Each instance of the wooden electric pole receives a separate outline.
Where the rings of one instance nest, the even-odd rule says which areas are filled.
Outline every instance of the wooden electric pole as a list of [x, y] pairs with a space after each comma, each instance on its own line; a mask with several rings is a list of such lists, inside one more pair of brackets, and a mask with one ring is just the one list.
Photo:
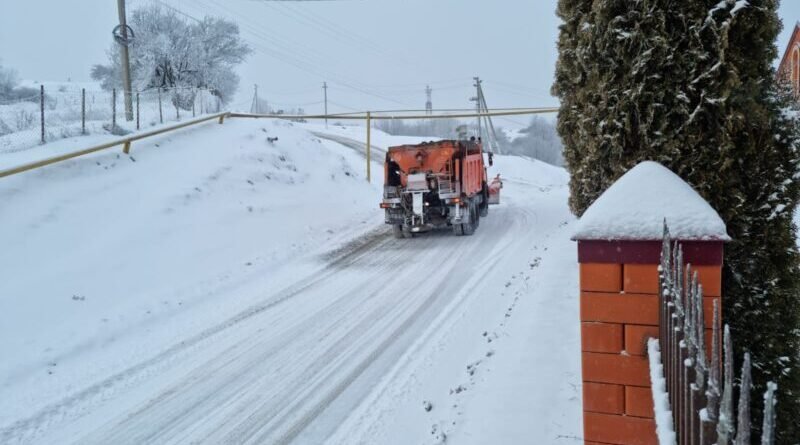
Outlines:
[[121, 63], [124, 99], [125, 103], [125, 112], [127, 121], [133, 121], [133, 116], [132, 91], [130, 69], [130, 64], [128, 43], [129, 39], [128, 32], [128, 27], [126, 21], [126, 17], [125, 0], [117, 0], [120, 30], [123, 42], [120, 45]]

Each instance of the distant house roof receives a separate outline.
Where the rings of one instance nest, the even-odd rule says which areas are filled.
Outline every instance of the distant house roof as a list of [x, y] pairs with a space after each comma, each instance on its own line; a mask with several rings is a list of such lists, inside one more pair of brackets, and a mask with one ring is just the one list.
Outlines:
[[779, 76], [786, 72], [788, 66], [790, 62], [790, 57], [793, 47], [793, 43], [800, 41], [800, 22], [796, 22], [793, 32], [788, 42], [779, 66], [778, 73]]

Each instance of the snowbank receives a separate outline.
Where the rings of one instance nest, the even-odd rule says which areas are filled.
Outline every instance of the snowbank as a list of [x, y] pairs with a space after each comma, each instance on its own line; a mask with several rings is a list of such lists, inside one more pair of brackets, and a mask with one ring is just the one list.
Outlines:
[[603, 193], [586, 211], [578, 223], [573, 238], [581, 240], [659, 240], [663, 237], [664, 221], [666, 220], [673, 238], [683, 240], [713, 240], [726, 241], [730, 240], [724, 223], [717, 213], [694, 189], [672, 172], [656, 162], [647, 161], [641, 163], [629, 171]]
[[[351, 121], [348, 125], [332, 119], [326, 129], [325, 124], [317, 121], [308, 123], [300, 124], [301, 127], [310, 131], [334, 135], [349, 138], [361, 142], [366, 142], [366, 127], [362, 124], [356, 124]], [[383, 149], [393, 146], [409, 144], [415, 144], [440, 139], [432, 137], [404, 136], [391, 135], [380, 130], [373, 128], [371, 132], [371, 143], [376, 147]]]
[[661, 360], [659, 341], [652, 338], [648, 340], [648, 347], [649, 365], [654, 405], [654, 409], [659, 445], [676, 445], [676, 436], [673, 426], [673, 418], [669, 403], [669, 397], [666, 391], [666, 384], [663, 367]]

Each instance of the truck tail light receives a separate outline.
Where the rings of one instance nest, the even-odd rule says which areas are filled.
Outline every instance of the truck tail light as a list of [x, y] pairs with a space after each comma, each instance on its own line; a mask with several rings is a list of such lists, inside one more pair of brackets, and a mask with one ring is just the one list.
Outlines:
[[383, 209], [387, 209], [391, 208], [391, 204], [389, 203], [380, 203], [380, 208]]

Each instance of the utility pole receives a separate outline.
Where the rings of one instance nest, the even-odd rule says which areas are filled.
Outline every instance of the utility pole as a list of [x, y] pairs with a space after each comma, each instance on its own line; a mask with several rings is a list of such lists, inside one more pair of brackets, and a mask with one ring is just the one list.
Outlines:
[[487, 115], [485, 118], [486, 120], [487, 136], [489, 136], [489, 145], [492, 152], [499, 154], [501, 154], [496, 131], [492, 121], [491, 116], [488, 116], [489, 110], [482, 88], [479, 82], [478, 91], [478, 98], [481, 105], [481, 109], [485, 111]]
[[131, 85], [130, 64], [128, 43], [129, 45], [128, 27], [126, 21], [126, 13], [125, 0], [117, 0], [119, 20], [119, 30], [121, 34], [121, 42], [118, 40], [120, 47], [123, 88], [125, 107], [126, 121], [133, 121], [132, 87]]
[[328, 98], [327, 91], [328, 89], [327, 82], [323, 82], [324, 97], [324, 101], [325, 105], [324, 106], [325, 120], [326, 130], [328, 127]]
[[482, 119], [480, 115], [482, 111], [481, 90], [481, 84], [482, 82], [479, 77], [474, 77], [475, 84], [474, 85], [476, 88], [476, 96], [469, 100], [476, 102], [476, 111], [478, 115], [477, 120], [477, 128], [478, 138], [482, 140]]
[[432, 115], [433, 106], [432, 105], [432, 89], [429, 85], [427, 86], [426, 87], [426, 95], [427, 99], [426, 104], [426, 115]]
[[254, 95], [253, 100], [251, 106], [251, 113], [253, 113], [258, 114], [259, 112], [258, 89], [258, 85], [254, 83]]

